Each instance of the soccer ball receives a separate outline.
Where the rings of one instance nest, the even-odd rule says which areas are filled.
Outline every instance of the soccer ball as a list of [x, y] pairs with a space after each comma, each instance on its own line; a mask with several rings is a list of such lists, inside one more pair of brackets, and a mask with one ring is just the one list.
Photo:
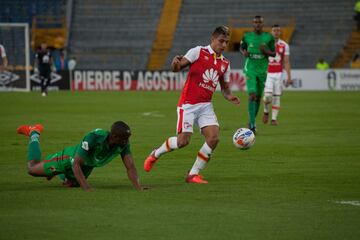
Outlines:
[[255, 135], [250, 129], [246, 128], [238, 128], [240, 129], [236, 130], [233, 136], [233, 142], [236, 147], [243, 150], [249, 149], [255, 142]]

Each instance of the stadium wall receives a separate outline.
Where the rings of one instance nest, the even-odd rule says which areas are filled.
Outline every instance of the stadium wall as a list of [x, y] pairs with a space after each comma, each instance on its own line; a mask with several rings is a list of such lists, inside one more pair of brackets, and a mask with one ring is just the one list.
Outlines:
[[[145, 91], [172, 91], [181, 90], [186, 79], [187, 72], [174, 73], [170, 71], [131, 71], [109, 70], [75, 70], [72, 76], [71, 87], [74, 91], [95, 90], [105, 90], [126, 91], [130, 90]], [[284, 85], [284, 90], [295, 91], [317, 91], [340, 90], [355, 90], [360, 91], [360, 70], [335, 69], [331, 69], [327, 71], [323, 71], [302, 69], [292, 71], [292, 78], [294, 82], [292, 86], [286, 87]], [[230, 77], [230, 85], [232, 90], [246, 91], [245, 77], [242, 70], [231, 70]], [[217, 90], [220, 90], [219, 85]]]
[[[72, 72], [66, 71], [60, 71], [52, 73], [49, 90], [64, 90], [85, 91], [177, 91], [181, 90], [186, 80], [187, 72], [174, 73], [170, 71], [131, 71], [109, 70], [76, 70]], [[330, 91], [334, 90], [341, 91], [360, 91], [360, 70], [350, 69], [332, 69], [323, 71], [304, 69], [292, 70], [292, 78], [294, 82], [292, 86], [284, 87], [284, 91]], [[0, 91], [9, 91], [25, 83], [25, 71], [6, 71], [0, 72]], [[241, 69], [231, 70], [230, 77], [230, 86], [233, 91], [246, 91], [245, 77]], [[40, 80], [37, 74], [31, 73], [30, 78], [31, 86], [31, 90], [35, 91], [40, 90]], [[221, 90], [219, 86], [217, 90]]]

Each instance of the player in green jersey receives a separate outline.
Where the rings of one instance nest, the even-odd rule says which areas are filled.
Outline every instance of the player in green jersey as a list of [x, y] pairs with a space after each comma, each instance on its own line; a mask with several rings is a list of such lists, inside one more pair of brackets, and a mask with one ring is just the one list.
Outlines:
[[96, 129], [88, 133], [78, 145], [66, 148], [56, 153], [49, 155], [42, 161], [39, 140], [43, 127], [40, 123], [33, 126], [27, 125], [22, 125], [17, 129], [17, 133], [30, 137], [30, 141], [28, 149], [28, 161], [27, 165], [28, 173], [33, 176], [46, 177], [48, 180], [57, 175], [64, 180], [64, 184], [71, 187], [80, 186], [86, 191], [91, 191], [92, 189], [86, 179], [95, 167], [100, 167], [105, 165], [111, 161], [115, 157], [120, 155], [127, 170], [127, 174], [129, 179], [137, 190], [141, 190], [145, 189], [140, 184], [133, 158], [131, 153], [129, 140], [131, 133], [129, 126], [125, 123], [121, 121], [117, 121], [111, 127], [111, 132], [100, 129]]
[[264, 88], [267, 74], [268, 62], [268, 56], [275, 57], [276, 54], [275, 49], [275, 41], [273, 36], [269, 33], [263, 31], [264, 22], [262, 16], [254, 16], [253, 23], [254, 31], [245, 33], [240, 45], [240, 51], [245, 57], [244, 72], [246, 76], [246, 81], [247, 91], [249, 95], [248, 107], [249, 117], [249, 128], [256, 134], [256, 117], [259, 110], [261, 98]]

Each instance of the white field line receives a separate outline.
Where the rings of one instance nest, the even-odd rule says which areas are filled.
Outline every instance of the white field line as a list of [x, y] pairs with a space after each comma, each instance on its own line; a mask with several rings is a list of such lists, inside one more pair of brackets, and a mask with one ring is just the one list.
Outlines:
[[359, 206], [360, 206], [360, 201], [335, 201], [335, 203], [346, 205]]
[[159, 113], [155, 111], [156, 112], [146, 112], [142, 113], [143, 116], [158, 117], [166, 117], [164, 115], [160, 114]]

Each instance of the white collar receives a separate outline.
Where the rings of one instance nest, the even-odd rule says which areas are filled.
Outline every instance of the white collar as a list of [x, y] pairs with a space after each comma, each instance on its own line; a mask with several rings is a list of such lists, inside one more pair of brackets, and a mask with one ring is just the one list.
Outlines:
[[[210, 54], [214, 54], [216, 52], [212, 49], [211, 45], [209, 45], [205, 47], [208, 49], [208, 50]], [[222, 54], [220, 57], [217, 57], [218, 60], [220, 58], [222, 61], [224, 57], [223, 56]]]

